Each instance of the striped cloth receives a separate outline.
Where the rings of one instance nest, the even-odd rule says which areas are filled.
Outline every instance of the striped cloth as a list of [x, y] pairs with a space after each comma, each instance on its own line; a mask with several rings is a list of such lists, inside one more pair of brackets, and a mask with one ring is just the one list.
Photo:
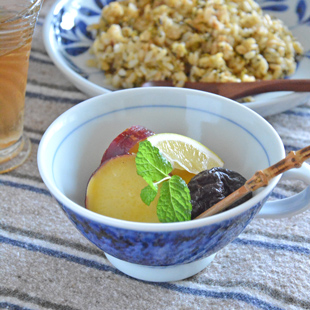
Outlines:
[[[86, 96], [74, 87], [53, 64], [46, 52], [42, 40], [42, 25], [53, 0], [45, 0], [36, 29], [30, 61], [29, 78], [26, 102], [25, 129], [31, 139], [33, 148], [31, 157], [23, 166], [14, 171], [0, 176], [0, 309], [58, 309], [62, 310], [131, 309], [180, 309], [184, 310], [201, 309], [310, 309], [310, 211], [287, 219], [272, 220], [256, 219], [248, 227], [235, 241], [219, 252], [210, 266], [195, 276], [185, 280], [171, 283], [148, 283], [130, 278], [119, 272], [108, 262], [103, 253], [81, 236], [65, 216], [49, 193], [41, 179], [37, 168], [36, 157], [37, 148], [43, 133], [54, 119], [69, 108], [84, 100]], [[287, 151], [296, 150], [310, 144], [310, 102], [283, 113], [266, 118], [281, 136]], [[304, 183], [283, 181], [275, 190], [272, 198], [288, 197], [304, 188]]]

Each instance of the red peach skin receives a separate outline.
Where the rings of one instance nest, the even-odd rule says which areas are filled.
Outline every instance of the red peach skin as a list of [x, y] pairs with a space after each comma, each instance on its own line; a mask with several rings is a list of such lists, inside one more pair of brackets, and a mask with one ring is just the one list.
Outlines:
[[113, 140], [103, 155], [101, 160], [101, 164], [110, 159], [116, 156], [121, 155], [129, 154], [129, 150], [140, 141], [144, 140], [148, 137], [155, 134], [154, 132], [142, 126], [136, 125], [130, 127], [126, 129]]

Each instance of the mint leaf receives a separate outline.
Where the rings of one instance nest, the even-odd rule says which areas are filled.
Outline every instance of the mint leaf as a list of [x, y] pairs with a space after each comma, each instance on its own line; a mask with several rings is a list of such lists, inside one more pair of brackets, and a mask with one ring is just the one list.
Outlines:
[[136, 157], [136, 163], [137, 171], [138, 175], [142, 176], [149, 185], [156, 191], [156, 189], [153, 183], [158, 182], [164, 178], [169, 176], [169, 174], [173, 169], [171, 163], [160, 153], [159, 149], [155, 147], [147, 140], [140, 142], [138, 151]]
[[157, 207], [157, 212], [158, 218], [160, 222], [170, 222], [187, 221], [191, 219], [191, 212], [192, 208], [191, 201], [190, 192], [185, 181], [180, 177], [176, 175], [173, 175], [170, 180], [166, 182], [162, 185], [159, 199]]
[[191, 212], [192, 208], [191, 201], [190, 192], [185, 181], [180, 177], [176, 175], [170, 176], [169, 174], [172, 172], [173, 168], [170, 162], [160, 153], [159, 149], [155, 147], [147, 140], [140, 142], [135, 161], [136, 161], [137, 174], [143, 177], [148, 185], [141, 190], [140, 197], [145, 204], [150, 205], [157, 195], [158, 189], [158, 183], [162, 183], [159, 200], [157, 206], [157, 214], [160, 222], [168, 222], [187, 221], [191, 219]]
[[157, 185], [155, 190], [150, 186], [149, 185], [147, 186], [141, 190], [140, 196], [142, 200], [145, 204], [149, 206], [151, 203], [155, 198], [157, 194], [158, 190]]

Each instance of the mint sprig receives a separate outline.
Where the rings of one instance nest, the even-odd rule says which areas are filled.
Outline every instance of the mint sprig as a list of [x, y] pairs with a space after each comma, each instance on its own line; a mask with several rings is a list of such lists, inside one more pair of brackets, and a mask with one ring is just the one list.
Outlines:
[[192, 208], [191, 201], [190, 192], [185, 181], [180, 177], [176, 175], [170, 176], [169, 174], [172, 172], [173, 168], [170, 162], [160, 153], [159, 149], [155, 147], [147, 140], [140, 142], [138, 151], [136, 157], [136, 163], [137, 173], [149, 184], [141, 192], [140, 196], [143, 202], [148, 205], [154, 200], [158, 192], [158, 185], [162, 183], [160, 194], [157, 206], [157, 215], [160, 222], [171, 222], [186, 221], [191, 219], [191, 212]]

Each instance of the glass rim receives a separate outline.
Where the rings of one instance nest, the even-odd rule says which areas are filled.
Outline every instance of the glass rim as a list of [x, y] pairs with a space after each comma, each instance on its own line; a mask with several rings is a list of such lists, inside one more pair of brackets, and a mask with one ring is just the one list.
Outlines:
[[[27, 15], [27, 13], [33, 10], [39, 5], [40, 5], [40, 7], [43, 2], [43, 0], [32, 0], [34, 1], [29, 1], [29, 5], [28, 5], [15, 13], [14, 16], [11, 16], [7, 19], [2, 20], [2, 22], [0, 18], [0, 25], [3, 24], [9, 23], [26, 15]], [[0, 4], [0, 11], [1, 13], [1, 8], [2, 6]], [[6, 9], [3, 11], [5, 12], [8, 10]]]

